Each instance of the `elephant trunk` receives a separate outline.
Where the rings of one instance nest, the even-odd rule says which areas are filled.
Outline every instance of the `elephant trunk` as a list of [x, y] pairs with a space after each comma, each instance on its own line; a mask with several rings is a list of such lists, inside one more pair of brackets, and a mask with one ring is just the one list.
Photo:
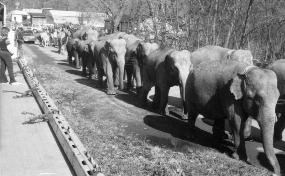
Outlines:
[[185, 102], [186, 100], [185, 95], [186, 81], [189, 73], [190, 72], [180, 71], [179, 75], [180, 79], [179, 77], [180, 81], [180, 91], [181, 97], [183, 108], [183, 116], [186, 117], [187, 112], [186, 108], [186, 104]]
[[275, 106], [273, 105], [262, 105], [265, 107], [261, 108], [260, 107], [259, 113], [257, 119], [259, 124], [261, 128], [263, 144], [264, 150], [267, 157], [274, 170], [274, 173], [278, 175], [280, 175], [280, 167], [275, 155], [273, 145], [273, 138], [275, 121], [276, 115], [274, 111], [275, 110]]
[[73, 51], [74, 55], [73, 53], [74, 57], [75, 65], [76, 68], [80, 68], [80, 64], [79, 61], [80, 63], [79, 59], [79, 55], [77, 51], [75, 50]]

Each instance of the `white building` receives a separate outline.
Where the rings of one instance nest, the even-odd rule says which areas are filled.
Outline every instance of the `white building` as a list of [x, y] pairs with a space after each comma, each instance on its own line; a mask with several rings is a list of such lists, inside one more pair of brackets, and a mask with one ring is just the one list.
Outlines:
[[9, 16], [12, 22], [22, 23], [22, 22], [28, 18], [28, 13], [24, 11], [18, 10], [14, 10], [10, 12], [9, 12], [8, 16]]

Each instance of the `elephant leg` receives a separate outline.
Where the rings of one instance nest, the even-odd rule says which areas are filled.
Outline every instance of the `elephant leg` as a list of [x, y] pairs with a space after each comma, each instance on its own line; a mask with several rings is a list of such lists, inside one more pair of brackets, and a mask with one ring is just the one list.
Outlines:
[[113, 67], [114, 72], [113, 76], [114, 84], [116, 88], [119, 87], [119, 67], [115, 66], [116, 67]]
[[69, 51], [68, 54], [67, 59], [69, 64], [71, 65], [72, 63], [72, 55]]
[[160, 98], [159, 113], [163, 115], [169, 115], [168, 106], [167, 108], [168, 96], [170, 87], [166, 85], [163, 85], [159, 87], [160, 93]]
[[247, 161], [247, 156], [245, 148], [244, 132], [245, 122], [246, 119], [244, 118], [245, 116], [240, 106], [238, 105], [233, 104], [229, 107], [228, 112], [228, 116], [232, 132], [234, 141], [234, 149], [232, 155], [233, 158], [238, 159], [242, 159], [246, 161]]
[[82, 76], [85, 76], [83, 77], [87, 76], [87, 70], [86, 72], [87, 62], [87, 58], [84, 56], [80, 57], [82, 58]]
[[128, 65], [127, 67], [126, 65], [126, 69], [127, 81], [127, 90], [130, 90], [132, 87], [132, 75], [133, 71], [132, 68]]
[[116, 79], [115, 84], [118, 85], [119, 85], [120, 90], [123, 90], [124, 88], [124, 79], [125, 63], [125, 58], [124, 58], [120, 60], [117, 60], [116, 67], [116, 71], [115, 75], [116, 77], [115, 81]]
[[141, 73], [140, 68], [136, 60], [133, 64], [133, 72], [136, 82], [136, 86], [137, 94], [139, 94], [140, 88], [141, 90], [142, 84]]
[[94, 63], [95, 62], [93, 62], [91, 57], [89, 56], [87, 56], [87, 62], [88, 74], [88, 78], [91, 79], [92, 78], [92, 74], [94, 74], [94, 68], [95, 70]]
[[220, 118], [222, 119], [215, 119], [214, 122], [212, 130], [213, 135], [217, 143], [219, 143], [224, 140], [226, 139], [230, 139], [230, 136], [227, 132], [226, 134], [225, 127], [225, 118]]
[[244, 134], [244, 138], [246, 139], [250, 139], [251, 137], [251, 131], [252, 117], [248, 117], [245, 123]]
[[[189, 110], [188, 115], [188, 123], [189, 129], [188, 127], [189, 132], [186, 136], [186, 138], [191, 139], [195, 139], [196, 135], [195, 128], [195, 123], [197, 118], [199, 114], [194, 108], [191, 108], [191, 110]], [[192, 105], [190, 105], [190, 107], [195, 107]]]
[[158, 86], [155, 86], [155, 93], [153, 97], [152, 108], [156, 110], [157, 109], [159, 108], [160, 102], [161, 97], [159, 96], [161, 95], [160, 90]]
[[147, 96], [152, 86], [153, 86], [151, 82], [146, 82], [143, 86], [140, 93], [140, 100], [142, 105], [145, 106], [147, 105]]
[[74, 51], [73, 57], [74, 55], [75, 68], [79, 69], [80, 67], [80, 62], [79, 64], [80, 60], [80, 59], [77, 51]]
[[281, 118], [280, 116], [279, 118], [276, 124], [275, 123], [274, 132], [274, 139], [278, 141], [282, 140], [282, 133], [285, 127], [285, 118], [284, 114], [281, 114]]

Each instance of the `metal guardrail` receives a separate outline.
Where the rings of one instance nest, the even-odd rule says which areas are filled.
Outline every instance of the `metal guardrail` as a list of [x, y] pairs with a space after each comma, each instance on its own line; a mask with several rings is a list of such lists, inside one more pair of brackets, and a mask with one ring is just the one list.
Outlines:
[[18, 64], [21, 69], [28, 84], [34, 95], [44, 114], [48, 115], [48, 122], [51, 127], [61, 146], [68, 159], [74, 170], [77, 176], [105, 176], [101, 173], [101, 169], [88, 152], [83, 145], [64, 117], [45, 90], [41, 85], [33, 73], [31, 69], [27, 66], [26, 61], [23, 57], [18, 60]]

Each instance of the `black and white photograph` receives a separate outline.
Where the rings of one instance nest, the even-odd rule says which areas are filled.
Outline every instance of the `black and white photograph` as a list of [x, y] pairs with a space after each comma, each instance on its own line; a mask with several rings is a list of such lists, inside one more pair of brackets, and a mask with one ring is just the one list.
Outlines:
[[285, 0], [0, 0], [0, 176], [285, 176]]

